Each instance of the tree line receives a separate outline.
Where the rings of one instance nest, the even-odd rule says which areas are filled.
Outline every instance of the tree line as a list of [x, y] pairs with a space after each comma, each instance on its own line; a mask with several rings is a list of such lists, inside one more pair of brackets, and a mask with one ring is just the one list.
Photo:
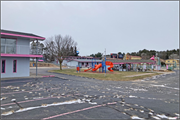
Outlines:
[[[134, 52], [128, 53], [130, 52], [126, 53], [133, 56], [139, 56], [143, 58], [141, 59], [150, 59], [153, 55], [156, 56], [156, 55], [162, 59], [166, 60], [167, 59], [179, 59], [179, 49], [176, 49], [163, 51], [150, 50], [145, 49], [141, 50], [137, 51], [139, 52]], [[91, 54], [90, 56], [94, 57], [98, 57], [102, 58], [103, 54], [99, 52], [95, 54]], [[125, 55], [125, 53], [123, 52], [118, 52], [118, 54], [121, 54]]]
[[178, 59], [179, 55], [179, 49], [175, 49], [171, 50], [161, 51], [152, 50], [142, 49], [144, 50], [140, 50], [137, 52], [132, 52], [128, 54], [134, 56], [139, 56], [143, 58], [141, 59], [149, 59], [154, 55], [155, 57], [157, 53], [157, 56], [161, 58], [162, 59], [172, 59], [170, 58]]

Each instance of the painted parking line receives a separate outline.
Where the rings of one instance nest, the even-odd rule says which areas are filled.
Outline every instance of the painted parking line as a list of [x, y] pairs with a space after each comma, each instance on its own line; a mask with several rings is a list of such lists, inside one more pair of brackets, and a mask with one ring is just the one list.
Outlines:
[[42, 76], [43, 78], [46, 77], [55, 77], [55, 75], [50, 75], [46, 76]]
[[[66, 115], [79, 112], [82, 111], [83, 111], [95, 108], [104, 106], [105, 105], [107, 104], [101, 104], [103, 105], [99, 105], [85, 108], [73, 111], [64, 113], [57, 115], [45, 118], [41, 119], [44, 120], [50, 119], [54, 118]], [[118, 102], [114, 102], [112, 103], [106, 103], [109, 104], [116, 104]]]

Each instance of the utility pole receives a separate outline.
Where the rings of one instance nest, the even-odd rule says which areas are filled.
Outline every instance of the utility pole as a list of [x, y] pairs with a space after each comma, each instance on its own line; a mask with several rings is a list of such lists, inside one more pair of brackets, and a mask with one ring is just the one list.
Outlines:
[[105, 74], [104, 74], [106, 77], [106, 47], [105, 50]]
[[[38, 41], [37, 39], [36, 48], [36, 56], [38, 53], [38, 47], [37, 49], [38, 45]], [[37, 56], [36, 58], [36, 77], [37, 75]]]

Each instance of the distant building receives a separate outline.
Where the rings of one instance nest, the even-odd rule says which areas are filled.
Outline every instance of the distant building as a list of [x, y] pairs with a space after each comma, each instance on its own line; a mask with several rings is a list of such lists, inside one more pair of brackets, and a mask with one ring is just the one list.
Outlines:
[[124, 55], [122, 54], [111, 53], [110, 58], [114, 58], [123, 59]]
[[[103, 61], [99, 59], [101, 58], [86, 57], [84, 56], [71, 56], [67, 57], [64, 61], [63, 59], [62, 65], [73, 67], [76, 67], [78, 65], [81, 67], [91, 67], [92, 66], [92, 62], [98, 64]], [[56, 58], [56, 61], [53, 61], [57, 64], [59, 64], [59, 62]]]
[[131, 58], [131, 60], [140, 60], [143, 59], [139, 56], [130, 56]]
[[123, 56], [123, 60], [140, 60], [143, 59], [139, 56], [133, 56], [128, 54], [125, 54], [124, 58]]
[[111, 55], [106, 55], [106, 58], [111, 58]]
[[113, 59], [111, 60], [107, 60], [113, 62], [114, 65], [118, 64], [116, 65], [123, 64], [140, 64], [144, 63], [149, 64], [154, 64], [156, 63], [152, 60], [121, 60], [117, 59]]
[[106, 58], [106, 60], [111, 60], [116, 59], [121, 60], [123, 59], [117, 58]]
[[176, 65], [179, 66], [179, 59], [167, 59], [166, 61], [165, 59], [165, 64], [168, 65], [173, 66], [175, 63], [176, 61]]

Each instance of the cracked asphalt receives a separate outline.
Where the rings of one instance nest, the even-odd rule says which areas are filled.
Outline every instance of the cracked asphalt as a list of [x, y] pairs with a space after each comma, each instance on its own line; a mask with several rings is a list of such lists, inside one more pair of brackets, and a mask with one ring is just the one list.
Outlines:
[[[55, 73], [49, 73], [44, 69], [40, 69], [38, 72], [41, 74], [51, 75], [55, 75], [57, 77], [47, 78], [31, 78], [1, 81], [1, 119], [44, 119], [42, 120], [50, 119], [116, 119], [179, 119], [179, 71], [175, 71], [175, 73], [157, 76], [137, 81], [107, 81], [103, 80], [89, 79], [81, 77], [66, 75]], [[31, 69], [32, 74], [36, 69]], [[16, 103], [11, 100], [15, 98]]]

